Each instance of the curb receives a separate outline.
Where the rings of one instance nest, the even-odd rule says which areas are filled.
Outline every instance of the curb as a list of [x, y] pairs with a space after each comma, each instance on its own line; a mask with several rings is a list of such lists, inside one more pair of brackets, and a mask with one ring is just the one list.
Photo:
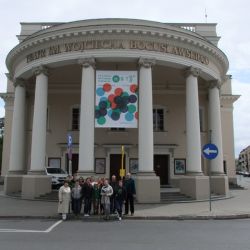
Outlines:
[[[189, 215], [169, 216], [135, 216], [123, 217], [123, 220], [156, 220], [175, 220], [179, 221], [198, 220], [225, 220], [244, 219], [248, 219], [250, 218], [250, 214], [234, 214], [230, 215], [196, 215], [198, 216], [193, 215]], [[15, 216], [10, 215], [2, 216], [0, 214], [0, 219], [41, 219], [56, 220], [61, 218], [61, 217], [57, 215], [47, 216], [39, 216], [13, 215]], [[73, 218], [69, 218], [68, 221], [73, 221], [94, 222], [101, 222], [104, 220], [99, 216], [91, 216], [87, 218], [81, 217], [78, 219]], [[117, 222], [116, 217], [111, 217], [110, 222], [115, 221]]]

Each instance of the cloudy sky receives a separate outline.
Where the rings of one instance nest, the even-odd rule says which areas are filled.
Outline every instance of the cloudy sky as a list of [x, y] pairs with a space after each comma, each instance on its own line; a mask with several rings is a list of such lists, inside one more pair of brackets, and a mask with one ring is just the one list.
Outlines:
[[[8, 53], [17, 43], [16, 35], [20, 33], [20, 22], [61, 22], [95, 18], [131, 18], [144, 19], [162, 22], [205, 22], [205, 8], [207, 15], [207, 22], [218, 23], [217, 28], [217, 32], [221, 39], [218, 46], [225, 52], [229, 59], [230, 65], [229, 74], [233, 75], [233, 90], [234, 94], [240, 94], [241, 98], [235, 103], [234, 108], [235, 146], [236, 156], [245, 147], [250, 144], [250, 65], [249, 61], [250, 55], [250, 34], [249, 30], [250, 18], [249, 10], [250, 4], [249, 0], [239, 0], [235, 1], [223, 0], [175, 0], [173, 1], [161, 0], [74, 0], [5, 0], [0, 0], [0, 29], [1, 33], [0, 62], [0, 92], [6, 92], [6, 79], [5, 74], [7, 71], [5, 64], [5, 59]], [[0, 117], [4, 116], [3, 100], [0, 100]]]

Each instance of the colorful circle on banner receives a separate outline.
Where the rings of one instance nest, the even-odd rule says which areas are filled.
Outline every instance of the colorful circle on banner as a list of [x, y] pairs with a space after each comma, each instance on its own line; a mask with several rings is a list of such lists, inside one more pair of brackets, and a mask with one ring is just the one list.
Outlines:
[[107, 97], [104, 96], [100, 98], [100, 101], [107, 101], [108, 100]]
[[101, 114], [100, 115], [100, 110], [95, 110], [95, 117], [96, 119], [100, 118]]
[[138, 121], [139, 117], [139, 113], [137, 111], [135, 114], [135, 117]]
[[108, 97], [108, 100], [112, 103], [114, 101], [115, 95], [114, 94], [110, 94]]
[[115, 111], [113, 111], [111, 115], [112, 120], [116, 121], [120, 119], [120, 113]]
[[102, 116], [101, 116], [97, 119], [97, 123], [100, 125], [104, 125], [106, 122], [106, 118]]
[[123, 107], [120, 109], [122, 113], [124, 113], [128, 112], [128, 107], [126, 106], [124, 107]]
[[123, 91], [123, 89], [121, 88], [116, 88], [115, 91], [115, 95], [118, 96], [122, 95]]
[[98, 89], [97, 87], [96, 94], [99, 96], [103, 96], [105, 92], [104, 92], [103, 88], [99, 87]]
[[137, 96], [135, 95], [130, 95], [129, 98], [129, 102], [132, 103], [136, 103], [137, 99]]
[[108, 115], [111, 119], [112, 112], [114, 112], [110, 109], [109, 111], [108, 109]]
[[129, 105], [128, 108], [128, 112], [133, 113], [136, 111], [136, 106], [134, 105]]
[[128, 91], [127, 93], [126, 91], [122, 93], [122, 97], [127, 96], [129, 96]]
[[99, 111], [100, 115], [105, 117], [107, 114], [107, 110], [105, 109], [100, 109]]
[[118, 75], [114, 75], [112, 78], [113, 82], [117, 83], [118, 82], [120, 81], [120, 77]]
[[131, 113], [127, 112], [125, 116], [126, 121], [130, 121], [129, 122], [133, 120], [134, 119], [134, 115]]
[[103, 85], [103, 89], [105, 92], [109, 92], [112, 88], [111, 84], [110, 83], [106, 83]]
[[107, 107], [107, 101], [100, 101], [99, 105], [100, 109], [106, 109]]
[[137, 89], [138, 88], [136, 84], [131, 84], [130, 86], [130, 90], [132, 93], [136, 93]]

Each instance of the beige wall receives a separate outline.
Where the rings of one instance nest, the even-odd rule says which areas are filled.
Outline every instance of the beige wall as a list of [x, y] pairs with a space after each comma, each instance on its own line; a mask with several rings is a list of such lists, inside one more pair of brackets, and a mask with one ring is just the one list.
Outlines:
[[[168, 154], [170, 158], [169, 174], [171, 181], [181, 177], [174, 175], [174, 158], [186, 158], [185, 103], [185, 77], [182, 70], [158, 66], [153, 69], [153, 99], [154, 107], [164, 108], [164, 132], [154, 132], [155, 154]], [[76, 66], [69, 66], [64, 68], [55, 68], [54, 73], [49, 78], [49, 84], [48, 107], [49, 117], [47, 135], [47, 146], [46, 165], [48, 162], [48, 157], [57, 157], [61, 158], [61, 167], [64, 169], [66, 165], [65, 159], [66, 149], [67, 133], [71, 132], [74, 144], [73, 153], [78, 153], [78, 145], [79, 131], [71, 131], [71, 108], [80, 104], [80, 69]], [[114, 153], [120, 153], [120, 146], [109, 146], [115, 144], [119, 145], [123, 144], [127, 145], [126, 150], [126, 165], [127, 171], [129, 166], [129, 158], [137, 158], [138, 150], [138, 136], [137, 129], [128, 129], [124, 132], [114, 132], [107, 129], [95, 128], [95, 157], [106, 157], [107, 170], [106, 175], [109, 176], [109, 154]], [[231, 103], [223, 103], [222, 118], [224, 157], [227, 162], [227, 169], [229, 177], [234, 177], [235, 173], [234, 156], [233, 125], [232, 120]], [[199, 81], [199, 104], [203, 114], [202, 120], [203, 126], [201, 133], [201, 145], [208, 143], [208, 106], [207, 91], [205, 81], [201, 79]], [[30, 167], [30, 158], [32, 127], [34, 96], [34, 91], [31, 87], [28, 92], [27, 107], [27, 119], [26, 161], [27, 171]], [[2, 175], [5, 175], [8, 167], [11, 124], [13, 109], [6, 106], [6, 126], [4, 147], [3, 170]], [[126, 69], [135, 70], [135, 65], [123, 63], [118, 70], [124, 70]], [[108, 69], [114, 69], [114, 63], [109, 63], [108, 66], [100, 63], [99, 68]], [[207, 174], [207, 164], [206, 160], [202, 159], [202, 165], [204, 173]], [[230, 86], [225, 85], [222, 91], [229, 93], [231, 91]], [[13, 90], [12, 85], [8, 85], [10, 90]], [[171, 145], [175, 144], [177, 146], [168, 146]]]

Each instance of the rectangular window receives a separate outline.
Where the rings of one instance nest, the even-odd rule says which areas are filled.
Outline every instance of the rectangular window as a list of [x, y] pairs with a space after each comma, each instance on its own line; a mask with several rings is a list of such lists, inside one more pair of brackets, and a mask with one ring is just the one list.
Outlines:
[[164, 109], [153, 109], [153, 130], [156, 131], [164, 131]]
[[72, 130], [79, 130], [80, 118], [80, 109], [78, 108], [72, 108]]

